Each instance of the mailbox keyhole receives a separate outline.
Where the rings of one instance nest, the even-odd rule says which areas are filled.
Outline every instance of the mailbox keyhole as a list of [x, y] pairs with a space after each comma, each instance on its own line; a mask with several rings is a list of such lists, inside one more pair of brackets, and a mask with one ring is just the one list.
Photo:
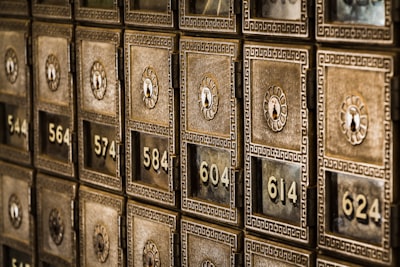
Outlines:
[[12, 73], [14, 69], [14, 65], [12, 59], [9, 58], [7, 61], [7, 68], [8, 74], [11, 74]]
[[97, 245], [97, 249], [101, 254], [104, 250], [104, 246], [105, 247], [104, 243], [104, 239], [102, 234], [97, 234], [97, 242], [96, 247]]
[[206, 94], [204, 104], [204, 105], [207, 109], [209, 106], [209, 99], [208, 94]]
[[354, 115], [352, 113], [352, 118], [350, 126], [351, 131], [354, 132], [356, 131], [356, 124], [354, 119]]
[[277, 120], [278, 118], [278, 113], [276, 109], [276, 105], [274, 103], [273, 109], [272, 116], [274, 120]]
[[18, 218], [19, 212], [19, 211], [17, 206], [14, 202], [11, 207], [11, 214], [13, 219]]

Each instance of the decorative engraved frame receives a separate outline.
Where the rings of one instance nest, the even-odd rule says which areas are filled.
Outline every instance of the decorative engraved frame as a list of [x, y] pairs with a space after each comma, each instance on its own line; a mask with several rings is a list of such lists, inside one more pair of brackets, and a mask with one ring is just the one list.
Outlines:
[[[35, 161], [35, 166], [42, 169], [62, 175], [74, 178], [76, 173], [74, 159], [76, 152], [76, 140], [73, 139], [76, 137], [76, 124], [74, 119], [75, 101], [74, 102], [75, 92], [72, 81], [71, 62], [71, 50], [73, 34], [73, 30], [72, 26], [33, 22], [33, 41], [34, 83], [34, 147], [35, 153], [34, 157]], [[61, 73], [61, 75], [65, 75], [68, 82], [69, 97], [67, 100], [68, 104], [67, 106], [41, 101], [39, 95], [39, 68], [43, 68], [43, 66], [39, 66], [38, 62], [39, 50], [39, 44], [38, 39], [40, 36], [55, 37], [62, 39], [66, 39], [69, 45], [68, 50], [68, 63], [67, 65], [68, 73]], [[66, 116], [70, 118], [70, 122], [69, 126], [70, 132], [70, 139], [69, 158], [67, 163], [56, 160], [46, 155], [40, 154], [40, 143], [39, 141], [43, 134], [39, 128], [39, 122], [40, 118], [39, 113], [42, 111], [56, 115]]]
[[240, 252], [242, 244], [241, 242], [243, 241], [241, 232], [235, 231], [228, 228], [223, 228], [223, 227], [183, 217], [181, 221], [181, 267], [189, 266], [189, 256], [190, 258], [189, 250], [188, 235], [193, 235], [205, 239], [220, 243], [223, 245], [229, 246], [231, 250], [230, 259], [230, 266], [241, 266], [240, 258], [242, 257], [237, 257]]
[[292, 266], [314, 266], [315, 256], [313, 252], [308, 251], [279, 243], [255, 237], [250, 235], [245, 237], [244, 242], [244, 254], [245, 259], [244, 266], [250, 267], [254, 265], [253, 256], [256, 255], [264, 258], [268, 258], [277, 263], [280, 262]]
[[[175, 250], [179, 247], [178, 232], [178, 223], [179, 217], [177, 213], [176, 213], [147, 205], [141, 204], [135, 201], [129, 200], [127, 204], [127, 240], [128, 266], [134, 266], [134, 250], [133, 252], [134, 244], [132, 243], [133, 235], [133, 223], [134, 217], [138, 217], [166, 226], [170, 228], [170, 240], [169, 238], [170, 245], [168, 251], [169, 251], [171, 266], [179, 266], [176, 262], [179, 257], [180, 251]], [[166, 248], [161, 247], [159, 248], [166, 251]]]
[[216, 32], [237, 33], [239, 29], [236, 11], [239, 7], [235, 7], [235, 0], [230, 0], [229, 16], [227, 17], [215, 16], [209, 15], [187, 14], [186, 12], [188, 0], [180, 0], [179, 3], [179, 28], [185, 30], [197, 31], [208, 32]]
[[315, 10], [310, 10], [310, 4], [305, 0], [301, 0], [301, 10], [300, 12], [301, 16], [300, 20], [291, 20], [279, 19], [263, 18], [251, 17], [251, 8], [252, 2], [258, 0], [243, 0], [242, 29], [244, 34], [254, 34], [274, 36], [290, 37], [303, 38], [310, 38], [310, 19], [309, 14]]
[[2, 0], [4, 1], [0, 1], [0, 14], [11, 15], [9, 14], [16, 15], [28, 16], [30, 1], [28, 0], [23, 1], [7, 0]]
[[[241, 206], [239, 194], [242, 190], [241, 172], [242, 166], [241, 154], [242, 152], [242, 144], [240, 136], [242, 125], [241, 119], [242, 107], [239, 102], [235, 97], [236, 95], [235, 62], [238, 58], [239, 46], [238, 42], [227, 40], [221, 41], [217, 39], [195, 38], [181, 38], [180, 46], [181, 100], [180, 108], [181, 112], [181, 121], [180, 125], [181, 137], [181, 197], [182, 201], [181, 206], [182, 210], [196, 214], [219, 221], [237, 225], [241, 223], [241, 217], [242, 215], [238, 206]], [[188, 106], [186, 95], [188, 90], [193, 90], [187, 87], [188, 66], [187, 55], [193, 53], [213, 55], [222, 55], [228, 57], [230, 62], [230, 70], [226, 70], [230, 73], [230, 88], [231, 92], [230, 97], [230, 116], [228, 122], [230, 126], [230, 132], [229, 137], [222, 137], [217, 135], [200, 133], [188, 130], [186, 120], [186, 113]], [[217, 148], [224, 150], [230, 154], [231, 165], [229, 166], [230, 176], [229, 190], [230, 194], [229, 207], [195, 199], [189, 196], [188, 180], [192, 178], [188, 174], [190, 159], [188, 159], [188, 146], [192, 144]]]
[[[179, 115], [178, 100], [179, 94], [173, 87], [174, 70], [172, 57], [177, 48], [177, 36], [172, 34], [150, 33], [131, 31], [125, 31], [125, 97], [126, 101], [125, 106], [126, 113], [125, 115], [126, 139], [125, 143], [126, 151], [125, 155], [126, 173], [126, 188], [127, 194], [147, 200], [170, 206], [176, 206], [177, 202], [176, 187], [179, 187], [179, 173], [175, 165], [178, 158], [179, 151], [178, 128]], [[160, 124], [143, 121], [136, 121], [131, 119], [131, 105], [132, 97], [131, 90], [134, 86], [131, 81], [131, 54], [130, 49], [132, 46], [163, 49], [168, 51], [170, 55], [168, 64], [169, 66], [168, 74], [169, 82], [168, 95], [169, 125], [165, 126]], [[168, 153], [169, 157], [168, 164], [168, 190], [164, 190], [140, 183], [134, 181], [132, 170], [132, 159], [131, 155], [132, 149], [132, 131], [168, 138]]]
[[[0, 181], [1, 185], [3, 180], [3, 174], [13, 178], [16, 181], [26, 183], [28, 188], [28, 192], [21, 192], [21, 196], [22, 195], [27, 198], [28, 207], [23, 207], [24, 211], [24, 218], [28, 220], [29, 236], [28, 240], [22, 240], [18, 237], [13, 237], [8, 234], [5, 234], [5, 232], [9, 232], [10, 229], [5, 229], [4, 220], [8, 220], [8, 216], [1, 216], [0, 223], [0, 259], [5, 259], [4, 250], [4, 246], [6, 246], [23, 252], [29, 254], [32, 260], [32, 266], [35, 266], [36, 261], [35, 246], [36, 231], [35, 228], [35, 222], [34, 218], [32, 214], [32, 198], [34, 182], [34, 172], [33, 170], [0, 161]], [[10, 195], [14, 192], [4, 192], [4, 187], [0, 185], [0, 195], [2, 196], [5, 194]], [[3, 202], [1, 199], [0, 204], [0, 211], [3, 212]]]
[[[38, 235], [38, 254], [40, 263], [44, 262], [54, 264], [58, 266], [73, 267], [77, 266], [77, 241], [76, 239], [77, 235], [75, 225], [76, 218], [75, 218], [77, 206], [76, 207], [77, 187], [75, 183], [63, 180], [50, 176], [42, 174], [37, 174], [37, 213]], [[44, 250], [43, 244], [49, 237], [44, 235], [43, 227], [48, 227], [48, 220], [43, 220], [43, 210], [42, 197], [44, 189], [51, 190], [64, 197], [69, 199], [71, 201], [63, 204], [63, 205], [68, 207], [70, 212], [69, 216], [64, 216], [63, 219], [71, 221], [71, 229], [65, 229], [64, 235], [70, 235], [71, 241], [71, 249], [72, 253], [68, 260], [57, 255], [48, 253]]]
[[[317, 53], [317, 124], [318, 182], [317, 208], [318, 212], [318, 244], [320, 248], [361, 260], [382, 264], [391, 264], [394, 257], [390, 239], [391, 239], [391, 201], [394, 197], [394, 181], [393, 154], [394, 146], [393, 125], [391, 119], [391, 83], [394, 73], [394, 57], [389, 54], [382, 54], [362, 53], [353, 51], [327, 50], [320, 49]], [[365, 163], [360, 163], [349, 160], [327, 156], [325, 152], [325, 121], [326, 115], [325, 104], [326, 100], [325, 89], [327, 77], [327, 71], [329, 67], [353, 69], [372, 71], [384, 73], [383, 95], [382, 111], [385, 115], [384, 126], [384, 149], [383, 161], [381, 165], [377, 165]], [[326, 173], [328, 171], [358, 175], [384, 182], [383, 194], [385, 202], [381, 203], [382, 225], [382, 240], [380, 245], [375, 245], [345, 237], [330, 231], [329, 222], [328, 206], [330, 201], [328, 193], [329, 182]]]
[[395, 35], [394, 27], [394, 23], [392, 19], [392, 1], [388, 0], [384, 0], [385, 10], [385, 26], [362, 25], [364, 24], [340, 23], [330, 22], [328, 12], [329, 6], [327, 2], [332, 0], [316, 0], [316, 18], [315, 22], [316, 32], [315, 36], [318, 41], [338, 42], [342, 41], [351, 43], [380, 44], [389, 45], [394, 44], [395, 40], [394, 33]]
[[[121, 109], [121, 87], [119, 77], [119, 68], [120, 64], [118, 56], [121, 34], [119, 30], [111, 30], [82, 27], [77, 27], [76, 32], [76, 60], [77, 70], [76, 74], [77, 78], [77, 99], [78, 121], [78, 140], [79, 166], [80, 180], [115, 190], [122, 191], [122, 176], [121, 163], [123, 159], [121, 152], [121, 148], [123, 140]], [[84, 110], [83, 105], [83, 85], [82, 62], [85, 58], [82, 54], [81, 41], [112, 43], [115, 47], [115, 66], [107, 66], [107, 68], [115, 68], [115, 77], [108, 77], [108, 83], [115, 83], [115, 109], [112, 116]], [[84, 120], [113, 127], [115, 127], [116, 131], [115, 140], [116, 144], [116, 171], [115, 176], [97, 172], [84, 168], [84, 157], [85, 153], [84, 144], [87, 142], [84, 136], [84, 127], [83, 122]]]
[[113, 0], [113, 9], [90, 8], [82, 6], [84, 0], [77, 0], [74, 2], [75, 10], [75, 19], [79, 21], [84, 21], [100, 23], [113, 24], [121, 24], [121, 19], [119, 3], [120, 0]]
[[346, 262], [339, 260], [323, 256], [318, 255], [316, 261], [316, 266], [321, 267], [361, 267], [364, 265], [357, 265], [353, 263]]
[[[312, 169], [314, 165], [314, 158], [310, 154], [312, 143], [312, 113], [307, 108], [307, 72], [312, 65], [310, 48], [290, 46], [278, 46], [253, 43], [245, 43], [244, 48], [244, 110], [245, 125], [244, 129], [245, 139], [245, 190], [244, 194], [245, 210], [245, 222], [246, 228], [289, 240], [309, 244], [312, 240], [312, 230], [308, 221], [310, 211], [316, 207], [307, 198], [307, 191], [315, 179], [312, 175]], [[299, 151], [276, 147], [272, 147], [255, 143], [252, 139], [252, 118], [251, 87], [252, 71], [251, 60], [266, 60], [276, 62], [288, 62], [298, 64], [300, 71], [300, 94], [299, 98], [301, 102], [301, 121], [297, 124], [301, 125], [301, 142]], [[252, 157], [267, 159], [277, 160], [283, 163], [294, 163], [300, 167], [300, 188], [299, 192], [300, 220], [297, 225], [261, 215], [254, 211], [253, 202], [255, 191], [252, 174]]]
[[168, 0], [167, 11], [164, 13], [147, 11], [135, 10], [131, 10], [131, 0], [124, 0], [125, 2], [124, 9], [125, 7], [125, 24], [129, 25], [149, 27], [175, 28], [175, 19], [176, 15], [174, 13], [175, 7], [172, 6], [177, 4], [175, 0]]
[[[80, 259], [80, 266], [85, 266], [87, 259], [85, 251], [85, 247], [88, 246], [93, 247], [93, 243], [87, 244], [84, 242], [87, 240], [85, 232], [87, 225], [88, 221], [93, 223], [93, 218], [87, 219], [86, 214], [85, 204], [89, 202], [111, 208], [118, 212], [118, 218], [106, 218], [102, 217], [102, 213], [98, 215], [102, 218], [104, 222], [108, 222], [108, 224], [113, 224], [118, 225], [118, 229], [119, 233], [113, 236], [113, 244], [118, 246], [117, 250], [118, 254], [118, 267], [124, 266], [124, 250], [122, 247], [122, 231], [121, 227], [122, 221], [122, 217], [125, 213], [124, 204], [124, 200], [122, 197], [114, 195], [101, 191], [96, 190], [83, 186], [81, 186], [79, 190], [79, 237]], [[88, 240], [93, 240], [90, 236]], [[111, 234], [116, 234], [114, 233], [108, 233]]]
[[33, 131], [32, 126], [32, 120], [33, 116], [31, 111], [32, 95], [31, 84], [30, 79], [31, 75], [27, 60], [27, 54], [30, 23], [26, 20], [6, 19], [0, 19], [0, 32], [4, 31], [8, 32], [13, 31], [21, 32], [25, 40], [25, 44], [13, 44], [23, 46], [23, 49], [18, 49], [21, 54], [19, 61], [22, 68], [24, 68], [25, 76], [25, 92], [23, 96], [12, 95], [5, 93], [0, 93], [0, 102], [20, 107], [25, 109], [25, 114], [28, 125], [28, 137], [26, 137], [26, 142], [24, 150], [0, 143], [0, 158], [11, 160], [28, 165], [32, 164], [32, 149], [31, 144]]
[[64, 5], [60, 5], [46, 4], [40, 3], [40, 0], [33, 0], [32, 7], [32, 13], [34, 17], [52, 18], [57, 19], [72, 19], [72, 10], [71, 1], [69, 0], [64, 0]]

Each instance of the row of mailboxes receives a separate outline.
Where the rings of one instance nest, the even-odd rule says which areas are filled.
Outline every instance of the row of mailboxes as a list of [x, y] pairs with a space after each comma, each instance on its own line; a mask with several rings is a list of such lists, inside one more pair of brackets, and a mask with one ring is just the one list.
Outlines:
[[[0, 71], [1, 158], [30, 166], [32, 153], [35, 167], [41, 171], [76, 179], [82, 182], [167, 207], [180, 207], [182, 211], [212, 221], [237, 226], [245, 225], [246, 229], [284, 240], [310, 246], [316, 241], [320, 248], [371, 262], [389, 264], [395, 260], [394, 250], [398, 245], [398, 191], [396, 163], [398, 106], [398, 81], [395, 70], [396, 54], [340, 50], [293, 45], [206, 38], [126, 30], [102, 29], [78, 26], [74, 31], [73, 26], [34, 22], [32, 28], [32, 53], [29, 44], [29, 23], [23, 20], [1, 20], [0, 45], [4, 66]], [[29, 56], [33, 53], [33, 71], [31, 75]], [[33, 93], [29, 86], [33, 75]]]
[[[92, 0], [77, 0], [74, 4], [74, 18], [79, 21], [117, 24], [121, 24], [123, 16], [126, 25], [173, 29], [179, 24], [180, 29], [193, 31], [237, 33], [241, 26], [243, 33], [278, 37], [311, 38], [315, 35], [317, 40], [330, 42], [334, 41], [383, 44], [388, 45], [397, 43], [397, 37], [395, 33], [395, 26], [399, 20], [399, 8], [395, 1], [385, 0], [364, 0], [360, 1], [344, 0], [318, 0], [314, 1], [298, 0], [258, 0], [245, 0], [241, 1], [233, 0], [196, 1], [186, 0], [167, 0], [150, 2], [143, 0], [110, 0], [106, 1]], [[32, 15], [41, 18], [64, 19], [72, 19], [72, 6], [70, 0], [33, 0], [32, 5]], [[27, 14], [28, 6], [28, 1], [7, 1], [0, 1], [0, 12], [7, 14]]]

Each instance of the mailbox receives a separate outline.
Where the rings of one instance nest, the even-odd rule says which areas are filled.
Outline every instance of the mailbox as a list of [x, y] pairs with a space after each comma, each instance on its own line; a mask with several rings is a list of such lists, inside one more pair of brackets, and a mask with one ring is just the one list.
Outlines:
[[213, 32], [236, 33], [239, 31], [238, 15], [241, 11], [241, 7], [239, 1], [231, 0], [221, 0], [199, 1], [183, 0], [179, 2], [179, 25], [180, 29], [193, 31], [208, 32]]
[[292, 266], [315, 266], [315, 255], [313, 252], [279, 243], [263, 239], [250, 235], [245, 237], [244, 244], [245, 262], [245, 266], [283, 266], [287, 267]]
[[211, 224], [206, 223], [183, 217], [181, 223], [181, 259], [182, 261], [181, 266], [229, 266], [236, 267], [243, 266], [241, 250], [242, 237], [241, 232]]
[[122, 178], [121, 167], [122, 159], [121, 150], [123, 141], [122, 136], [121, 102], [121, 91], [119, 77], [119, 68], [122, 61], [122, 49], [119, 48], [121, 35], [119, 30], [112, 30], [78, 27], [76, 31], [77, 73], [78, 129], [79, 135], [78, 139], [80, 180], [115, 190], [122, 191]]
[[33, 170], [4, 162], [0, 162], [0, 209], [1, 213], [0, 220], [0, 264], [3, 266], [17, 266], [30, 267], [35, 266], [36, 259], [35, 256], [35, 238], [36, 234], [34, 216], [34, 203], [32, 198], [34, 182], [33, 174]]
[[121, 24], [120, 5], [119, 3], [123, 0], [76, 0], [74, 4], [75, 8], [75, 13], [74, 15], [76, 20], [81, 21], [93, 22], [97, 23], [110, 24]]
[[34, 73], [34, 120], [35, 124], [34, 131], [35, 166], [40, 169], [57, 174], [74, 178], [75, 177], [76, 147], [76, 125], [74, 112], [75, 110], [75, 90], [73, 84], [73, 79], [71, 62], [74, 55], [71, 55], [73, 48], [72, 42], [73, 32], [72, 26], [65, 25], [41, 23], [35, 22], [33, 26]]
[[315, 173], [313, 169], [315, 165], [315, 158], [313, 149], [314, 139], [314, 108], [311, 101], [314, 90], [312, 79], [314, 71], [313, 66], [312, 49], [305, 47], [271, 44], [264, 44], [247, 42], [244, 46], [244, 73], [245, 161], [245, 224], [247, 229], [256, 231], [292, 241], [312, 245], [315, 221]]
[[348, 262], [341, 260], [336, 259], [331, 257], [320, 255], [318, 255], [316, 262], [316, 266], [319, 267], [360, 267], [364, 265], [358, 265], [351, 262]]
[[125, 116], [126, 136], [126, 190], [129, 195], [171, 206], [176, 206], [176, 191], [179, 186], [178, 160], [179, 156], [178, 111], [178, 70], [176, 69], [178, 64], [177, 39], [175, 35], [167, 34], [131, 31], [126, 31], [125, 36], [126, 84], [125, 88], [126, 110]]
[[129, 201], [127, 205], [127, 222], [128, 266], [180, 266], [179, 261], [180, 250], [179, 245], [179, 232], [177, 231], [178, 223], [178, 213], [169, 211], [132, 201]]
[[80, 262], [80, 266], [86, 266], [90, 267], [95, 266], [125, 266], [124, 259], [124, 249], [123, 251], [125, 231], [123, 226], [125, 218], [123, 217], [125, 213], [124, 204], [124, 198], [110, 194], [103, 191], [94, 190], [81, 185], [79, 192], [79, 222]]
[[367, 0], [359, 1], [337, 0], [320, 0], [316, 2], [316, 39], [320, 41], [374, 44], [393, 45], [396, 41], [394, 25], [397, 14], [397, 8], [391, 0]]
[[181, 121], [180, 125], [181, 137], [181, 178], [182, 210], [211, 219], [236, 225], [240, 224], [241, 213], [239, 208], [242, 204], [241, 194], [242, 180], [242, 133], [241, 76], [241, 64], [239, 52], [239, 42], [231, 40], [205, 39], [184, 37], [180, 43], [181, 56], [180, 60], [181, 74]]
[[125, 0], [125, 23], [130, 25], [148, 27], [174, 28], [176, 25], [176, 16], [175, 12], [177, 8], [177, 1], [173, 0], [161, 0], [157, 1], [137, 0]]
[[310, 27], [313, 23], [312, 17], [313, 19], [314, 10], [308, 1], [304, 0], [243, 0], [242, 28], [244, 33], [249, 34], [266, 35], [270, 36], [302, 38], [309, 39], [312, 34]]
[[55, 19], [67, 19], [71, 20], [72, 18], [72, 7], [71, 3], [73, 3], [69, 0], [33, 0], [32, 3], [32, 13], [34, 17], [50, 18]]
[[76, 218], [77, 212], [77, 183], [64, 180], [43, 174], [38, 174], [36, 178], [37, 182], [37, 187], [36, 192], [38, 235], [39, 264], [44, 267], [51, 266], [77, 266], [77, 235], [76, 231], [77, 227], [76, 222], [79, 218]]
[[384, 53], [378, 54], [362, 52], [322, 49], [317, 52], [318, 94], [318, 119], [317, 123], [318, 143], [318, 246], [322, 249], [334, 252], [357, 260], [378, 264], [394, 265], [396, 256], [393, 252], [397, 242], [398, 211], [396, 173], [394, 154], [394, 149], [397, 145], [397, 141], [394, 137], [397, 127], [391, 118], [396, 119], [396, 101], [398, 86], [394, 74], [394, 55]]
[[24, 20], [4, 19], [0, 19], [0, 51], [3, 65], [0, 69], [0, 158], [15, 161], [20, 164], [30, 165], [32, 160], [31, 133], [32, 133], [31, 94], [31, 87], [28, 55], [28, 43], [30, 23]]
[[30, 1], [26, 0], [0, 0], [0, 14], [7, 15], [15, 15], [20, 16], [18, 15], [27, 16], [29, 15], [29, 5]]

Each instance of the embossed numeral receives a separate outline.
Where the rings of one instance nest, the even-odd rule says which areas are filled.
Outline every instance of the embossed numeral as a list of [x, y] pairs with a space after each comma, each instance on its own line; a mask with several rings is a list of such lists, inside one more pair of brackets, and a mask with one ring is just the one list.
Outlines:
[[57, 125], [57, 126], [53, 123], [49, 123], [48, 126], [49, 133], [49, 137], [48, 138], [51, 143], [57, 143], [60, 145], [65, 144], [68, 146], [70, 146], [71, 141], [70, 132], [69, 128], [66, 128], [65, 131], [61, 125]]
[[[29, 136], [28, 135], [28, 125], [25, 119], [23, 120], [14, 117], [13, 115], [9, 114], [7, 117], [7, 123], [9, 127], [9, 132], [10, 134], [14, 134], [21, 135], [21, 134], [25, 137]], [[21, 122], [22, 120], [22, 124]]]
[[116, 150], [115, 143], [114, 139], [110, 144], [107, 137], [102, 137], [99, 135], [95, 134], [94, 137], [94, 151], [97, 156], [106, 158], [107, 154], [114, 160], [116, 159]]
[[368, 217], [370, 217], [375, 223], [379, 223], [381, 219], [381, 215], [379, 211], [379, 201], [376, 197], [373, 201], [368, 211], [368, 204], [367, 197], [362, 194], [357, 194], [354, 200], [350, 191], [346, 191], [343, 196], [342, 201], [342, 209], [345, 216], [351, 221], [354, 217], [359, 221], [368, 224]]
[[160, 160], [160, 153], [158, 149], [156, 148], [150, 149], [150, 147], [145, 146], [143, 149], [143, 164], [145, 168], [150, 168], [150, 166], [152, 166], [154, 170], [158, 172], [160, 170], [160, 166], [165, 172], [168, 172], [168, 155], [167, 151], [164, 151], [162, 156]]
[[216, 186], [218, 185], [219, 181], [220, 180], [223, 186], [228, 187], [230, 182], [229, 179], [229, 172], [228, 167], [225, 167], [221, 177], [219, 175], [219, 170], [216, 164], [211, 164], [209, 168], [209, 164], [205, 161], [202, 161], [200, 166], [200, 170], [199, 172], [201, 181], [204, 183], [208, 183], [209, 179], [213, 185]]
[[281, 178], [278, 183], [278, 181], [277, 177], [271, 176], [270, 176], [268, 180], [268, 186], [267, 184], [269, 198], [270, 197], [273, 201], [276, 201], [279, 196], [279, 200], [283, 203], [287, 202], [286, 201], [286, 198], [295, 205], [297, 202], [298, 197], [297, 192], [297, 185], [295, 181], [292, 182], [287, 192], [287, 194], [285, 194], [286, 185], [285, 180]]
[[30, 267], [31, 265], [26, 263], [20, 262], [18, 262], [18, 260], [14, 258], [12, 258], [12, 267]]

